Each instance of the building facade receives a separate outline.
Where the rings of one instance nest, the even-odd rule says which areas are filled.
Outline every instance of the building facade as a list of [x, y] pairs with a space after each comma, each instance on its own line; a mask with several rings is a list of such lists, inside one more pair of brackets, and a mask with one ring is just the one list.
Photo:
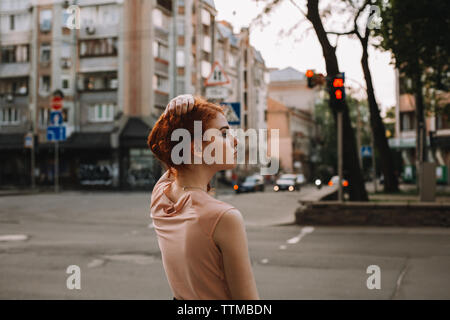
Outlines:
[[[411, 81], [399, 74], [398, 70], [396, 70], [396, 93], [395, 120], [395, 137], [389, 139], [389, 143], [390, 147], [401, 154], [402, 164], [401, 173], [403, 181], [407, 183], [416, 183], [416, 128], [417, 128], [415, 100], [414, 95], [410, 93], [412, 86]], [[445, 92], [437, 92], [433, 110], [428, 105], [425, 112], [427, 141], [427, 160], [436, 163], [436, 169], [437, 183], [442, 184], [450, 184], [450, 178], [450, 95]], [[426, 105], [431, 103], [426, 94]]]
[[292, 147], [290, 149], [292, 150], [291, 163], [285, 166], [285, 171], [304, 173], [307, 178], [309, 178], [311, 167], [311, 151], [312, 149], [311, 142], [315, 133], [315, 125], [313, 116], [314, 106], [320, 99], [320, 90], [318, 87], [312, 89], [307, 87], [307, 80], [305, 75], [292, 67], [279, 70], [275, 69], [271, 70], [270, 75], [270, 81], [268, 89], [268, 95], [273, 104], [280, 104], [284, 106], [289, 110], [288, 117]]
[[[146, 139], [153, 125], [172, 97], [184, 93], [205, 95], [204, 83], [215, 61], [220, 61], [230, 78], [228, 102], [241, 102], [242, 126], [247, 127], [264, 128], [266, 86], [259, 75], [250, 74], [249, 70], [257, 69], [264, 74], [265, 64], [261, 56], [248, 42], [248, 32], [234, 33], [231, 25], [216, 21], [217, 12], [213, 1], [201, 0], [156, 0], [134, 1], [110, 0], [5, 0], [0, 3], [0, 159], [5, 164], [0, 171], [0, 185], [30, 185], [32, 160], [35, 156], [35, 176], [37, 185], [51, 185], [54, 181], [55, 148], [53, 142], [47, 141], [47, 128], [50, 124], [50, 105], [53, 94], [57, 89], [65, 96], [62, 110], [67, 139], [59, 143], [60, 184], [73, 187], [150, 188], [160, 175], [160, 166], [146, 145]], [[80, 28], [68, 28], [68, 22], [73, 16], [66, 10], [73, 4], [77, 5]], [[36, 141], [34, 151], [24, 148], [24, 136], [31, 131]]]

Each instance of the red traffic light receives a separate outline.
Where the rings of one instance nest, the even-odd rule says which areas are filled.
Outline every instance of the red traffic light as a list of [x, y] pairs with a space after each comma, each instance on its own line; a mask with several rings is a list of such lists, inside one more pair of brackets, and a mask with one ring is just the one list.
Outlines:
[[313, 77], [314, 76], [314, 72], [311, 70], [307, 70], [306, 73], [306, 77], [309, 78]]
[[344, 86], [344, 82], [342, 78], [335, 78], [333, 81], [333, 87], [342, 87]]
[[339, 89], [335, 91], [335, 96], [337, 100], [342, 100], [342, 91]]

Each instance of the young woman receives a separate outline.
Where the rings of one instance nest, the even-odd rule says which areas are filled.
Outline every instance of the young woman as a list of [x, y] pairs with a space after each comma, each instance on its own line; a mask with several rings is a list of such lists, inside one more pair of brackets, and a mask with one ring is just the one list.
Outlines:
[[[217, 171], [235, 168], [237, 139], [229, 134], [229, 126], [221, 107], [190, 95], [182, 95], [172, 100], [156, 123], [148, 138], [148, 145], [155, 155], [168, 169], [158, 181], [153, 189], [151, 199], [151, 215], [157, 236], [166, 275], [175, 299], [186, 300], [196, 299], [219, 300], [237, 299], [250, 300], [259, 298], [249, 256], [247, 238], [243, 218], [239, 210], [224, 202], [217, 200], [208, 193], [210, 186], [209, 182]], [[203, 141], [201, 149], [191, 140], [191, 159], [188, 163], [174, 164], [172, 150], [179, 141], [171, 141], [172, 132], [179, 128], [185, 128], [194, 138], [194, 121], [202, 121], [202, 134], [210, 127], [218, 130], [208, 141]], [[216, 144], [210, 147], [222, 148], [223, 160], [211, 164], [195, 161], [195, 157], [203, 159], [205, 155], [205, 148], [210, 144]], [[227, 161], [226, 155], [232, 154], [233, 162]]]

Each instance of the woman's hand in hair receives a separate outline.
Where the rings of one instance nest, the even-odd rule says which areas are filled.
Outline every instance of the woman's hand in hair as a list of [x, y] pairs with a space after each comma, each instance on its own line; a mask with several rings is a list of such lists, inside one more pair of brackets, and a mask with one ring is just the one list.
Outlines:
[[172, 99], [167, 106], [165, 112], [165, 114], [171, 115], [175, 115], [179, 116], [185, 114], [193, 109], [195, 101], [193, 96], [190, 94], [183, 94], [185, 95], [180, 95]]

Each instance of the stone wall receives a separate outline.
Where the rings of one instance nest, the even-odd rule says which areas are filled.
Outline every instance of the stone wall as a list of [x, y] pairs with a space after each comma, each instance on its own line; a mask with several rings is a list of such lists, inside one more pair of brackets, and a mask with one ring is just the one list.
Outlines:
[[328, 201], [324, 202], [303, 203], [295, 212], [295, 219], [297, 224], [304, 225], [356, 225], [361, 226], [365, 225], [370, 226], [423, 226], [450, 227], [450, 203], [384, 203], [354, 202], [340, 203], [336, 201]]

